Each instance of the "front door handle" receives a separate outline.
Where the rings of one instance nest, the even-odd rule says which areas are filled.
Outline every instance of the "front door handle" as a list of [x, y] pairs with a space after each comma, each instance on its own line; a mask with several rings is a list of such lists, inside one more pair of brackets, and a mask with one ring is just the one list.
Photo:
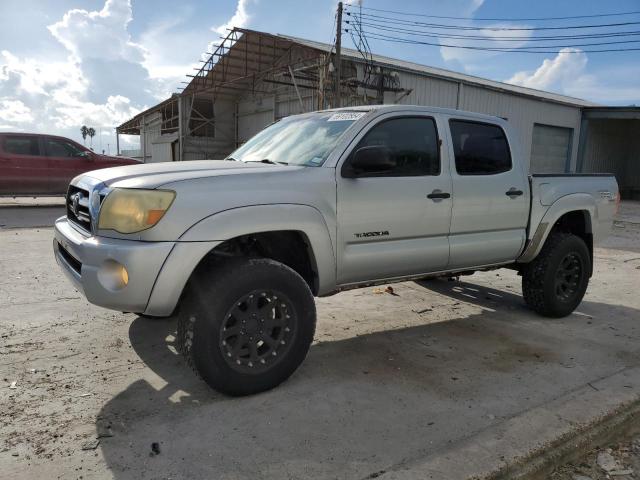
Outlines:
[[512, 188], [506, 192], [504, 193], [508, 196], [512, 198], [523, 195], [524, 192], [522, 190], [518, 190], [514, 188]]
[[450, 193], [443, 192], [439, 190], [434, 190], [433, 192], [427, 195], [427, 198], [434, 200], [445, 199], [450, 198]]

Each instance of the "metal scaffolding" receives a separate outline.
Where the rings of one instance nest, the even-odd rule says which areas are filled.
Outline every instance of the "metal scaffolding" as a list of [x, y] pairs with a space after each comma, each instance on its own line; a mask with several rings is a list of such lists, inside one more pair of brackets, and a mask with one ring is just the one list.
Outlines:
[[[117, 134], [136, 134], [144, 137], [156, 135], [176, 134], [175, 160], [210, 158], [214, 155], [225, 155], [245, 140], [243, 118], [255, 112], [239, 111], [246, 99], [256, 99], [260, 105], [263, 98], [272, 98], [273, 121], [290, 114], [334, 107], [339, 104], [347, 106], [369, 103], [383, 103], [384, 91], [403, 91], [394, 82], [394, 78], [379, 67], [376, 75], [370, 76], [371, 66], [366, 66], [365, 71], [354, 60], [341, 60], [341, 78], [336, 88], [336, 57], [333, 47], [283, 36], [234, 27], [220, 42], [214, 51], [208, 53], [178, 92], [168, 99], [117, 127]], [[141, 138], [142, 156], [146, 160], [151, 147], [146, 138]]]

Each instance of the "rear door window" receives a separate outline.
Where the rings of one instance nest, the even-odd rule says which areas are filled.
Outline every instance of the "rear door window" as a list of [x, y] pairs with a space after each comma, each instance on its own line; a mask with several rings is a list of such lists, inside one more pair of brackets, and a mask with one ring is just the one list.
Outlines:
[[40, 155], [39, 143], [37, 137], [15, 136], [7, 136], [4, 140], [4, 151], [7, 153], [19, 155], [38, 156]]
[[497, 125], [461, 120], [449, 120], [454, 150], [456, 171], [460, 175], [493, 175], [509, 171], [512, 167], [512, 163], [509, 146], [504, 131]]
[[48, 156], [57, 157], [78, 157], [83, 152], [72, 143], [56, 139], [46, 139], [45, 141], [47, 154]]

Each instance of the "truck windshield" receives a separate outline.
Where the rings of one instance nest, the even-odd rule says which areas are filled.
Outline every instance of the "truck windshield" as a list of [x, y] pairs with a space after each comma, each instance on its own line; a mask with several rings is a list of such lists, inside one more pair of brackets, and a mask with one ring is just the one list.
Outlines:
[[330, 112], [301, 116], [296, 116], [285, 118], [271, 125], [250, 139], [227, 158], [247, 162], [257, 162], [305, 166], [321, 166], [326, 160], [342, 135], [355, 121], [366, 114], [362, 111], [342, 111], [340, 112]]

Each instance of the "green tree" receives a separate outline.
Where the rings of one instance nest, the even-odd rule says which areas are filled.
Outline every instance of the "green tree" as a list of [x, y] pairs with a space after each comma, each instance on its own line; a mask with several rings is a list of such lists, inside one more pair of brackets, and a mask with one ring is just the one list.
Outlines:
[[87, 144], [86, 143], [86, 138], [89, 133], [89, 130], [87, 126], [85, 125], [83, 125], [80, 130], [83, 139], [83, 143]]
[[96, 133], [95, 129], [93, 127], [89, 127], [87, 133], [90, 138], [90, 144], [92, 148], [92, 140]]

